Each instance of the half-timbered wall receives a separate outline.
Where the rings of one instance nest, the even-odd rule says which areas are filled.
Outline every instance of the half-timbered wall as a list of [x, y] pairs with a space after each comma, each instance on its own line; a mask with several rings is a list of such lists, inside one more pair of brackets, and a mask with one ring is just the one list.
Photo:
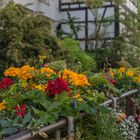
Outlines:
[[[94, 48], [94, 47], [96, 44], [95, 40], [96, 35], [95, 30], [96, 32], [99, 31], [102, 35], [101, 40], [100, 42], [104, 43], [103, 39], [104, 40], [109, 41], [113, 39], [117, 34], [118, 33], [114, 30], [118, 28], [114, 27], [117, 25], [114, 21], [115, 19], [115, 11], [116, 9], [112, 2], [105, 2], [103, 6], [102, 7], [98, 9], [98, 13], [97, 16], [94, 16], [94, 15], [90, 9], [82, 2], [73, 2], [69, 3], [64, 1], [66, 0], [61, 0], [61, 5], [60, 9], [62, 12], [62, 19], [69, 20], [69, 18], [73, 18], [77, 19], [74, 25], [77, 26], [77, 25], [82, 27], [80, 31], [75, 35], [76, 39], [80, 40], [81, 42], [81, 48], [86, 49]], [[62, 22], [61, 27], [64, 32], [72, 32], [70, 27], [66, 22]], [[97, 21], [100, 23], [96, 23], [100, 25], [96, 26], [95, 27], [95, 23]], [[95, 17], [97, 17], [96, 21], [95, 22]], [[106, 22], [102, 22], [105, 20], [106, 20]], [[99, 47], [101, 44], [99, 45], [98, 43]], [[97, 28], [98, 26], [98, 30]]]
[[[111, 2], [104, 2], [103, 6], [99, 8], [98, 9], [97, 19], [95, 21], [95, 16], [94, 16], [89, 8], [84, 4], [83, 4], [82, 0], [80, 1], [82, 2], [76, 2], [76, 0], [60, 0], [60, 8], [62, 19], [63, 19], [61, 23], [61, 28], [65, 33], [69, 33], [73, 32], [76, 39], [80, 40], [81, 44], [81, 48], [88, 50], [89, 49], [97, 47], [96, 39], [95, 37], [98, 30], [101, 35], [98, 42], [98, 47], [100, 47], [104, 44], [105, 45], [117, 36], [118, 36], [122, 29], [123, 29], [123, 25], [122, 24], [118, 22], [119, 17], [118, 16], [116, 13], [118, 12], [119, 8], [135, 13], [137, 12], [137, 8], [136, 7], [132, 1], [128, 0], [120, 7], [118, 8]], [[69, 25], [66, 21], [70, 20], [71, 19], [77, 19], [75, 20], [74, 20], [74, 24], [75, 28], [77, 26], [82, 27], [80, 31], [76, 33], [74, 33]], [[94, 22], [98, 20], [99, 24], [96, 30], [96, 23]]]
[[[118, 10], [115, 5], [111, 2], [104, 2], [104, 5], [98, 9], [98, 23], [101, 23], [100, 24], [97, 29], [95, 25], [95, 18], [92, 13], [90, 9], [82, 2], [84, 0], [78, 0], [80, 2], [76, 2], [77, 0], [12, 0], [15, 2], [23, 5], [31, 10], [35, 12], [40, 12], [44, 15], [48, 17], [52, 20], [52, 27], [54, 34], [55, 32], [58, 24], [61, 23], [61, 28], [64, 32], [68, 33], [73, 32], [68, 24], [66, 24], [66, 20], [68, 20], [74, 18], [76, 19], [74, 25], [74, 26], [78, 26], [82, 28], [81, 29], [78, 33], [74, 32], [74, 37], [79, 40], [80, 40], [81, 44], [81, 48], [86, 49], [88, 49], [96, 47], [95, 36], [97, 35], [95, 35], [98, 31], [102, 34], [98, 43], [98, 46], [102, 46], [102, 44], [106, 44], [111, 41], [114, 37], [118, 36], [120, 32], [124, 29], [123, 25], [118, 22], [118, 18], [116, 15], [117, 10]], [[137, 5], [137, 0], [125, 0], [125, 4], [122, 4], [121, 9], [131, 12], [135, 13], [137, 12], [136, 3]], [[0, 0], [0, 6], [2, 6], [4, 2], [5, 3], [6, 3], [11, 0]], [[106, 22], [102, 21], [106, 20]]]

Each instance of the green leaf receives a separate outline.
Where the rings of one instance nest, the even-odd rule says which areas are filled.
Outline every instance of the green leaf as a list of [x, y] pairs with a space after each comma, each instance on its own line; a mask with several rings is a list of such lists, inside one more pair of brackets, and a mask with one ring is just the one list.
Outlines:
[[0, 126], [4, 127], [8, 127], [10, 124], [7, 120], [3, 119], [1, 119], [0, 122]]
[[32, 117], [31, 112], [30, 112], [26, 114], [23, 120], [23, 124], [25, 124], [29, 123]]
[[54, 61], [50, 63], [47, 64], [47, 66], [55, 70], [62, 70], [67, 68], [67, 65], [65, 60], [57, 60], [59, 61]]
[[10, 135], [18, 131], [18, 129], [16, 128], [11, 127], [9, 128], [2, 129], [1, 134], [5, 135], [9, 134], [7, 135]]
[[107, 107], [103, 106], [100, 106], [99, 109], [101, 113], [106, 114], [110, 112], [110, 111]]

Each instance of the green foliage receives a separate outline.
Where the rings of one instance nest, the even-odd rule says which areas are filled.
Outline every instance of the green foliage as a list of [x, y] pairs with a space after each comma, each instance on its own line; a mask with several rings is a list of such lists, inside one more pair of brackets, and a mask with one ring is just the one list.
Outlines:
[[111, 56], [112, 52], [111, 48], [98, 48], [90, 52], [92, 56], [93, 55], [95, 59], [96, 63], [97, 61], [97, 66], [100, 70], [100, 68], [104, 68], [105, 64], [106, 65], [108, 60], [111, 60], [112, 63], [115, 58], [116, 60], [116, 57], [114, 57], [113, 61], [111, 57], [110, 59], [110, 54]]
[[48, 63], [47, 62], [47, 67], [51, 68], [51, 69], [60, 71], [61, 70], [67, 69], [67, 65], [66, 60], [57, 60], [59, 61], [55, 61]]
[[110, 83], [109, 82], [105, 76], [105, 74], [103, 73], [99, 73], [95, 74], [89, 78], [90, 84], [91, 82], [91, 87], [94, 89], [98, 90], [105, 93], [106, 96], [109, 96], [113, 94], [114, 96], [122, 94], [121, 93], [121, 91], [112, 84]]
[[[111, 48], [110, 55], [109, 53], [108, 58], [111, 62], [112, 66], [117, 66], [118, 61], [121, 61], [123, 59], [129, 63], [134, 67], [138, 67], [140, 63], [140, 51], [139, 40], [138, 42], [139, 34], [135, 35], [135, 30], [131, 37], [130, 38], [130, 35], [128, 39], [128, 35], [127, 34], [129, 33], [125, 33], [123, 34], [119, 37], [114, 40], [109, 46]], [[127, 38], [127, 41], [125, 38]], [[130, 40], [128, 42], [128, 40], [129, 39]], [[129, 30], [128, 28], [127, 30]]]
[[98, 87], [102, 87], [103, 85], [107, 85], [109, 83], [107, 79], [106, 79], [104, 74], [102, 73], [97, 73], [99, 74], [95, 74], [89, 78], [89, 80], [92, 85], [93, 86]]
[[20, 65], [27, 64], [34, 65], [39, 63], [40, 55], [46, 56], [45, 62], [49, 62], [58, 59], [60, 51], [61, 51], [59, 43], [59, 40], [51, 34], [50, 28], [50, 24], [49, 19], [40, 15], [32, 13], [23, 7], [24, 6], [13, 4], [15, 3], [11, 3], [1, 10], [0, 8], [0, 60], [0, 64], [3, 65], [3, 63], [7, 67], [13, 65], [22, 66]]
[[100, 112], [94, 114], [87, 117], [83, 120], [77, 124], [77, 129], [76, 127], [78, 134], [78, 139], [81, 140], [124, 140], [121, 135], [120, 130], [116, 123], [116, 118], [113, 113], [112, 113], [108, 111], [104, 109], [106, 108], [102, 108], [101, 110], [100, 108]]
[[92, 57], [85, 52], [79, 48], [79, 41], [75, 41], [75, 40], [69, 38], [65, 38], [62, 42], [62, 44], [63, 48], [62, 48], [65, 54], [65, 59], [70, 63], [74, 65], [78, 65], [80, 66], [81, 64], [81, 69], [85, 71], [85, 70], [89, 69], [87, 70], [94, 70], [96, 66], [96, 63], [93, 57]]

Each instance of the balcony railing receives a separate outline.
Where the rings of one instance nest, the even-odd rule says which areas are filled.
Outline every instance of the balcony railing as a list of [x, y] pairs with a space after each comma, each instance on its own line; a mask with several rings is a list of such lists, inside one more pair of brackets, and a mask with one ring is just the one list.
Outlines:
[[[60, 140], [61, 138], [61, 134], [60, 136], [61, 129], [66, 129], [68, 132], [68, 137], [73, 137], [74, 135], [74, 130], [75, 120], [76, 122], [77, 118], [70, 117], [66, 118], [68, 119], [64, 118], [53, 124], [45, 127], [41, 128], [41, 131], [47, 134], [54, 133], [55, 133], [56, 139], [56, 140]], [[107, 106], [113, 106], [111, 107], [115, 108], [117, 103], [121, 101], [121, 99], [125, 100], [125, 106], [126, 114], [127, 116], [134, 115], [136, 107], [132, 99], [136, 94], [140, 94], [140, 89], [134, 89], [136, 90], [132, 90], [125, 93], [120, 97], [113, 98], [107, 101], [100, 105]], [[36, 139], [40, 139], [38, 135], [33, 136], [31, 131], [29, 131], [27, 130], [6, 138], [2, 140], [23, 140]], [[80, 115], [82, 116], [86, 116], [89, 114], [84, 113]], [[140, 140], [139, 138], [136, 140]], [[73, 140], [75, 139], [70, 139]]]

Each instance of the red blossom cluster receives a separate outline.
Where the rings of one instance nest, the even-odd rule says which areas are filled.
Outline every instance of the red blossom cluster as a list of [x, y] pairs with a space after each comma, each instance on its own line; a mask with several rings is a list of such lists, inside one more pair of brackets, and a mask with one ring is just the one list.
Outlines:
[[63, 79], [62, 78], [58, 78], [53, 81], [49, 81], [48, 83], [48, 87], [47, 85], [46, 91], [49, 91], [49, 96], [53, 96], [57, 94], [59, 94], [64, 91], [70, 92], [70, 89], [67, 82]]
[[26, 110], [27, 107], [26, 104], [24, 104], [20, 106], [16, 105], [14, 108], [16, 111], [16, 115], [20, 117], [24, 117], [24, 115], [25, 115], [27, 111]]
[[111, 84], [116, 85], [117, 83], [117, 81], [107, 73], [106, 74], [105, 78], [106, 76], [106, 78]]
[[5, 89], [11, 85], [13, 84], [13, 83], [12, 79], [8, 78], [5, 78], [1, 80], [0, 83], [0, 89]]
[[116, 85], [117, 83], [117, 81], [113, 78], [108, 78], [108, 80], [111, 84]]

